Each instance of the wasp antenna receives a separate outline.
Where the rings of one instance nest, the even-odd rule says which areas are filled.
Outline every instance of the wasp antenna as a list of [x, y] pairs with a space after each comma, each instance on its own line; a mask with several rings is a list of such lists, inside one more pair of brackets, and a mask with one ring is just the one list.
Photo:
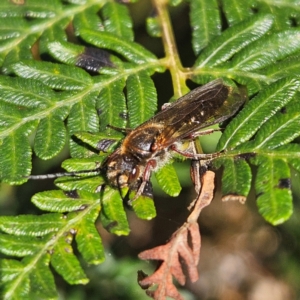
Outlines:
[[122, 128], [118, 127], [108, 124], [105, 126], [108, 128], [114, 129], [116, 131], [128, 134], [129, 133], [133, 130], [129, 128]]
[[25, 178], [35, 180], [56, 179], [54, 178], [56, 178], [68, 176], [77, 176], [80, 174], [97, 173], [99, 174], [102, 170], [102, 168], [95, 168], [97, 169], [89, 170], [83, 170], [71, 172], [65, 172], [49, 174], [41, 175], [30, 175], [25, 177]]
[[57, 178], [65, 176], [72, 176], [71, 173], [69, 173], [65, 172], [67, 173], [58, 173], [50, 174], [38, 175], [34, 175], [26, 176], [26, 178], [34, 180], [38, 180], [51, 179]]

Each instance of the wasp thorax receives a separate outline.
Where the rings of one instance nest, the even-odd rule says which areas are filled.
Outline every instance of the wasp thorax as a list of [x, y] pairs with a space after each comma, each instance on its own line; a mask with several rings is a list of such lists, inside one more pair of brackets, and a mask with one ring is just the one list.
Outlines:
[[116, 187], [121, 188], [126, 187], [135, 182], [138, 178], [140, 174], [139, 168], [138, 166], [138, 162], [135, 158], [130, 155], [125, 155], [120, 154], [112, 156], [108, 161], [107, 164], [107, 174], [106, 174], [110, 184]]

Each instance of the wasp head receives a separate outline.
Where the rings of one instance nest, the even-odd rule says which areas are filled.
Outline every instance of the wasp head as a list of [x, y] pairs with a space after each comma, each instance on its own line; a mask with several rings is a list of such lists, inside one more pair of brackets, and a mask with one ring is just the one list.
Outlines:
[[141, 177], [140, 167], [138, 165], [138, 160], [134, 156], [126, 154], [121, 154], [118, 150], [111, 154], [108, 158], [106, 165], [106, 175], [110, 184], [115, 187], [121, 188], [128, 187], [132, 187], [138, 185], [139, 178]]

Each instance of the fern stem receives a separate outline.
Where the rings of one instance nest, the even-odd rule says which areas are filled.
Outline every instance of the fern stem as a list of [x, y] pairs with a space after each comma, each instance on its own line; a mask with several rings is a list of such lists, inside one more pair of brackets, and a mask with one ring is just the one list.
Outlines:
[[176, 44], [174, 33], [172, 29], [172, 26], [167, 6], [168, 0], [152, 0], [154, 6], [157, 12], [161, 27], [162, 33], [163, 44], [166, 57], [166, 62], [167, 66], [170, 70], [171, 75], [174, 88], [174, 93], [175, 97], [179, 97], [186, 93], [186, 87], [185, 82], [186, 78], [183, 71], [183, 67], [181, 63]]

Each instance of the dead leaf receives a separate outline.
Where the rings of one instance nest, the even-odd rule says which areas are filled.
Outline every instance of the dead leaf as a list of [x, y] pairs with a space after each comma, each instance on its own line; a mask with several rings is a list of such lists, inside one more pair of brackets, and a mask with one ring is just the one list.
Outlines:
[[[140, 259], [147, 260], [157, 260], [161, 262], [160, 266], [157, 269], [152, 275], [143, 278], [138, 282], [142, 288], [147, 289], [146, 293], [154, 299], [159, 300], [167, 299], [165, 297], [170, 297], [176, 300], [183, 300], [183, 298], [178, 291], [176, 287], [173, 283], [173, 277], [177, 280], [180, 285], [184, 285], [186, 281], [186, 277], [183, 270], [182, 261], [183, 260], [186, 266], [189, 278], [193, 282], [197, 281], [199, 277], [197, 266], [199, 262], [201, 243], [201, 239], [198, 222], [199, 215], [203, 208], [210, 204], [213, 198], [214, 186], [214, 180], [215, 174], [211, 171], [207, 171], [202, 178], [202, 182], [201, 191], [195, 201], [194, 207], [186, 222], [174, 233], [167, 244], [144, 251], [138, 255]], [[152, 290], [148, 289], [156, 285], [156, 289]]]

